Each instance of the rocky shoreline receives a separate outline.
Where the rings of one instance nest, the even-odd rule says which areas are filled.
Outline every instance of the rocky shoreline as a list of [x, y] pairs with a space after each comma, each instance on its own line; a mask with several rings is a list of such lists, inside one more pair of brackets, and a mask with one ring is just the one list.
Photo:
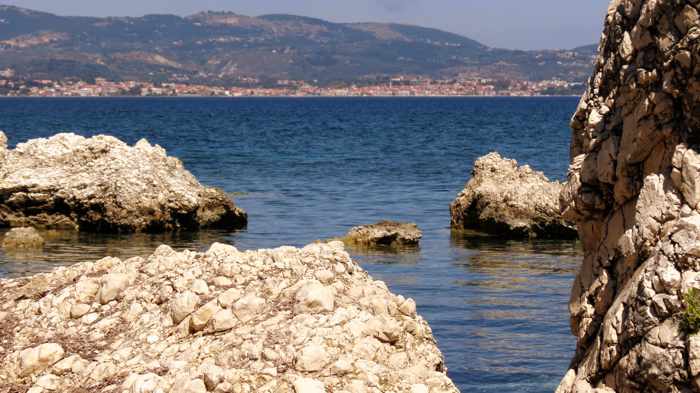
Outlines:
[[[385, 284], [370, 277], [346, 253], [340, 241], [304, 247], [242, 252], [217, 242], [205, 253], [179, 252], [162, 245], [150, 256], [122, 260], [112, 257], [55, 269], [51, 272], [18, 279], [0, 279], [0, 392], [170, 392], [177, 393], [222, 392], [364, 392], [449, 393], [458, 391], [447, 376], [444, 361], [428, 324], [416, 312], [415, 301], [391, 294]], [[86, 138], [69, 133], [25, 142], [10, 150], [5, 135], [0, 133], [0, 225], [14, 227], [4, 237], [3, 248], [21, 251], [41, 248], [44, 241], [34, 227], [100, 232], [152, 232], [217, 228], [238, 228], [246, 224], [248, 216], [221, 192], [203, 187], [176, 159], [144, 140], [131, 147], [108, 135]], [[415, 225], [385, 222], [353, 229], [348, 236], [355, 244], [417, 244], [422, 234]]]
[[[255, 392], [340, 393], [451, 393], [459, 391], [448, 376], [444, 360], [429, 326], [417, 312], [415, 301], [396, 295], [352, 261], [342, 242], [332, 241], [305, 246], [243, 252], [216, 242], [207, 252], [177, 251], [162, 245], [152, 255], [121, 260], [111, 257], [21, 279], [0, 279], [0, 392], [250, 393]], [[585, 255], [573, 285], [569, 307], [572, 332], [577, 339], [576, 352], [555, 393], [682, 393], [700, 391], [700, 139], [696, 136], [700, 121], [700, 12], [696, 1], [613, 0], [609, 9], [595, 72], [572, 120], [571, 163], [566, 183], [551, 182], [544, 174], [493, 153], [476, 160], [472, 178], [451, 206], [452, 229], [478, 229], [505, 239], [580, 239]], [[178, 161], [144, 140], [131, 147], [109, 137], [82, 138], [68, 133], [6, 149], [6, 137], [0, 133], [0, 226], [70, 227], [81, 230], [127, 232], [165, 231], [211, 227], [239, 228], [248, 221], [245, 214], [220, 192], [202, 187]], [[344, 241], [365, 245], [417, 245], [422, 235], [415, 225], [385, 222], [352, 229]]]

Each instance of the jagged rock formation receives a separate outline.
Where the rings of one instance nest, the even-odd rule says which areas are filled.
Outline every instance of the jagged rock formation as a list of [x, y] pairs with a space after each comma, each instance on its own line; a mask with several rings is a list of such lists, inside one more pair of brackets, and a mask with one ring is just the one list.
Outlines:
[[7, 137], [0, 131], [0, 226], [25, 226], [59, 228], [73, 228], [85, 231], [108, 232], [155, 232], [209, 227], [226, 228], [239, 228], [246, 225], [247, 215], [221, 191], [204, 187], [186, 170], [178, 159], [167, 156], [165, 150], [144, 140], [131, 147], [115, 138], [103, 135], [87, 138], [73, 134], [59, 134], [47, 139], [36, 139], [20, 144], [15, 149], [7, 150]]
[[572, 122], [573, 134], [569, 180], [561, 199], [564, 218], [577, 221], [586, 256], [574, 285], [570, 305], [572, 329], [578, 340], [576, 356], [557, 393], [606, 392], [683, 392], [700, 391], [700, 335], [682, 328], [684, 297], [692, 287], [700, 287], [700, 87], [700, 25], [697, 1], [667, 0], [614, 0], [609, 8], [596, 69]]
[[2, 248], [6, 250], [38, 249], [42, 248], [45, 242], [44, 238], [39, 233], [36, 229], [29, 227], [24, 227], [22, 228], [13, 228], [4, 235], [2, 243]]
[[375, 224], [360, 226], [352, 228], [342, 240], [347, 244], [369, 247], [376, 246], [417, 246], [422, 238], [422, 233], [415, 223], [405, 223], [390, 221], [382, 221]]
[[475, 161], [471, 180], [467, 184], [465, 188], [451, 205], [452, 227], [458, 229], [473, 229], [513, 238], [574, 238], [578, 235], [573, 225], [566, 222], [561, 218], [558, 199], [562, 186], [559, 182], [550, 182], [543, 173], [535, 171], [526, 165], [519, 167], [517, 161], [502, 158], [498, 153], [491, 153]]
[[287, 392], [308, 393], [337, 392], [458, 393], [457, 389], [446, 375], [443, 360], [427, 323], [416, 312], [415, 301], [391, 294], [384, 283], [373, 280], [350, 258], [339, 241], [297, 249], [288, 247], [270, 250], [240, 252], [230, 245], [214, 244], [206, 253], [176, 252], [166, 246], [159, 247], [151, 257], [122, 260], [109, 257], [93, 263], [83, 263], [26, 279], [0, 280], [0, 391], [60, 392]]

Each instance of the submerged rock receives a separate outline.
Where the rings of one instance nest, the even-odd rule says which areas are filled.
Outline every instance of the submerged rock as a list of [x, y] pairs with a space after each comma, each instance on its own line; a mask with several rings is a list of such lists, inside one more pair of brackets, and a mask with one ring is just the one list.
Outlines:
[[350, 245], [369, 246], [417, 246], [422, 238], [422, 233], [415, 223], [405, 223], [390, 221], [382, 221], [375, 224], [360, 226], [352, 228], [342, 240]]
[[42, 248], [45, 242], [44, 238], [39, 233], [36, 229], [28, 227], [23, 227], [21, 228], [13, 228], [5, 234], [2, 244], [2, 248], [7, 250], [38, 249]]
[[478, 159], [475, 163], [471, 179], [450, 207], [452, 219], [452, 227], [458, 229], [473, 229], [512, 238], [576, 238], [577, 232], [573, 225], [563, 220], [559, 210], [559, 195], [562, 185], [558, 182], [550, 182], [542, 172], [535, 171], [526, 165], [519, 167], [517, 161], [502, 158], [498, 153], [491, 153]]
[[5, 135], [0, 132], [0, 226], [26, 226], [56, 228], [69, 228], [98, 232], [155, 232], [212, 227], [233, 229], [246, 226], [247, 216], [221, 191], [204, 187], [186, 170], [178, 159], [167, 156], [165, 150], [144, 140], [131, 147], [115, 138], [103, 135], [87, 138], [73, 134], [59, 134], [47, 139], [36, 139], [20, 144], [14, 149], [7, 150]]
[[700, 288], [700, 149], [698, 134], [700, 127], [700, 24], [696, 1], [670, 1], [614, 0], [609, 8], [594, 74], [572, 120], [571, 164], [568, 183], [561, 195], [563, 217], [577, 222], [586, 255], [573, 287], [570, 306], [572, 331], [577, 338], [577, 351], [571, 366], [557, 393], [600, 392], [642, 392], [655, 393], [700, 391], [700, 343], [697, 332], [684, 323], [698, 316], [697, 309], [685, 311], [693, 297], [691, 288]]
[[[113, 258], [66, 267], [27, 279], [0, 279], [0, 390], [22, 391], [157, 392], [414, 392], [455, 393], [459, 391], [446, 375], [443, 358], [427, 323], [416, 314], [415, 301], [391, 294], [384, 283], [374, 280], [348, 257], [340, 241], [297, 248], [286, 247], [270, 250], [240, 252], [230, 245], [214, 244], [206, 253], [178, 252], [161, 245], [151, 257], [124, 260]], [[208, 292], [197, 291], [203, 281]], [[38, 389], [49, 382], [52, 389]]]

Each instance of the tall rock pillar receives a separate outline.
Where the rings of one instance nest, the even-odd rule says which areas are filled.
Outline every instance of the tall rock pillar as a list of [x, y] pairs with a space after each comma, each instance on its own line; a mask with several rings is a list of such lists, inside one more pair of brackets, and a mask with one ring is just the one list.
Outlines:
[[572, 121], [571, 165], [568, 184], [560, 195], [564, 218], [577, 223], [585, 252], [585, 258], [573, 287], [570, 306], [572, 331], [577, 338], [577, 352], [557, 393], [612, 392], [700, 392], [700, 336], [683, 329], [684, 297], [692, 287], [700, 288], [700, 113], [700, 0], [614, 0], [609, 8], [594, 73]]

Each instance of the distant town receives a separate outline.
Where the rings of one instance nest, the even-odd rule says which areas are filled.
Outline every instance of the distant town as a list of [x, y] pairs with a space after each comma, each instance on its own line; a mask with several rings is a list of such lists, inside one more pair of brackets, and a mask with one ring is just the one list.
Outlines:
[[20, 80], [12, 78], [3, 79], [0, 72], [0, 96], [61, 97], [159, 96], [189, 96], [248, 97], [256, 96], [269, 97], [281, 96], [296, 97], [320, 96], [327, 97], [414, 97], [437, 96], [529, 96], [578, 95], [583, 89], [583, 83], [558, 80], [530, 81], [522, 80], [497, 80], [478, 78], [463, 78], [452, 80], [434, 80], [429, 78], [400, 76], [379, 82], [330, 86], [319, 86], [312, 82], [293, 80], [279, 80], [269, 86], [261, 86], [257, 80], [247, 81], [250, 86], [237, 86], [231, 87], [184, 83], [159, 83], [139, 81], [112, 81], [102, 78], [97, 78], [93, 81], [65, 80], [60, 81], [48, 80]]

